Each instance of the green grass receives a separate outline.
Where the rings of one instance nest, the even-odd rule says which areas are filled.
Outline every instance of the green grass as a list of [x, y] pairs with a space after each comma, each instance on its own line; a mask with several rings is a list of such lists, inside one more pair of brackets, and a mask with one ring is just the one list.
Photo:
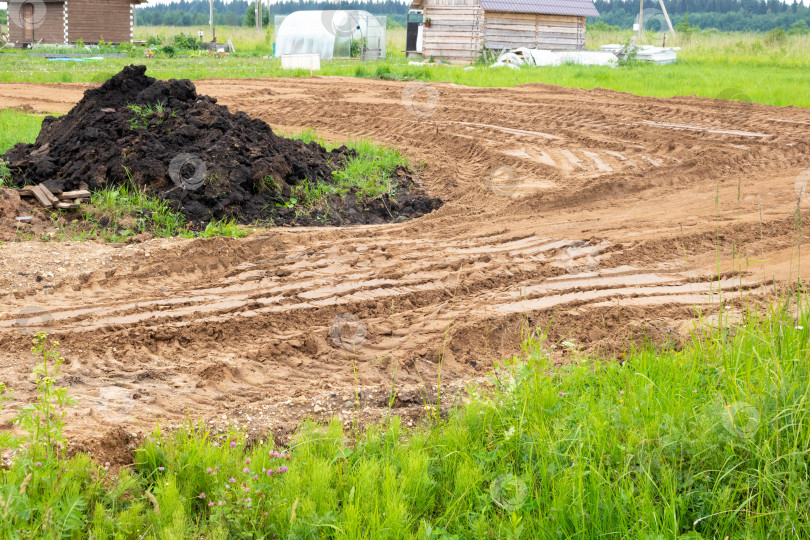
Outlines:
[[[715, 98], [728, 89], [737, 89], [756, 102], [780, 106], [810, 106], [810, 36], [789, 36], [784, 45], [767, 44], [762, 34], [701, 31], [688, 39], [673, 43], [682, 47], [677, 64], [666, 66], [641, 65], [621, 68], [562, 66], [551, 68], [526, 68], [519, 71], [481, 67], [466, 71], [462, 66], [410, 66], [401, 53], [404, 48], [404, 34], [392, 33], [388, 59], [382, 62], [361, 62], [354, 60], [323, 61], [319, 75], [327, 75], [408, 80], [443, 81], [472, 86], [503, 87], [539, 82], [590, 89], [598, 87], [657, 97], [692, 95]], [[110, 58], [100, 62], [71, 64], [30, 57], [24, 54], [5, 54], [0, 65], [0, 81], [63, 82], [101, 82], [135, 60], [148, 66], [150, 75], [159, 78], [188, 78], [192, 79], [274, 77], [302, 77], [310, 75], [308, 70], [285, 71], [281, 69], [279, 60], [255, 56], [252, 48], [242, 55], [220, 58], [190, 56], [183, 58], [142, 58], [139, 50], [134, 58]], [[588, 48], [595, 48], [604, 43], [623, 41], [627, 33], [588, 29]], [[150, 32], [170, 32], [175, 30], [149, 28]], [[266, 41], [259, 37], [256, 48]], [[647, 39], [659, 44], [655, 35]]]
[[26, 113], [13, 109], [0, 109], [0, 156], [16, 144], [20, 142], [34, 143], [39, 132], [44, 116]]
[[[81, 241], [99, 238], [112, 243], [124, 242], [137, 235], [146, 232], [155, 237], [165, 238], [181, 236], [187, 238], [225, 236], [237, 238], [246, 236], [249, 231], [239, 226], [233, 221], [212, 221], [201, 231], [194, 231], [188, 228], [186, 219], [180, 212], [174, 211], [166, 201], [148, 194], [142, 190], [125, 185], [97, 190], [92, 193], [90, 204], [79, 218], [60, 226], [60, 232], [55, 236], [48, 237], [52, 240], [62, 240]], [[53, 216], [58, 218], [60, 213], [56, 212]]]
[[334, 184], [306, 182], [292, 193], [295, 203], [306, 208], [316, 208], [328, 204], [328, 198], [335, 194], [343, 196], [352, 191], [358, 199], [373, 199], [383, 195], [396, 196], [393, 180], [397, 167], [409, 168], [408, 160], [395, 148], [375, 144], [367, 139], [352, 140], [339, 144], [326, 141], [310, 128], [297, 133], [280, 135], [301, 140], [306, 143], [315, 142], [329, 150], [345, 145], [356, 152], [355, 156], [348, 159], [344, 167], [334, 173]]
[[[0, 156], [16, 144], [20, 142], [34, 143], [40, 130], [44, 115], [34, 115], [26, 113], [13, 109], [0, 109]], [[4, 160], [0, 159], [0, 187], [11, 186], [11, 175], [8, 169], [8, 164]]]
[[326, 426], [305, 423], [288, 452], [291, 460], [274, 456], [272, 441], [247, 444], [238, 431], [215, 435], [198, 422], [172, 433], [158, 431], [137, 450], [135, 466], [114, 475], [82, 454], [67, 461], [39, 447], [20, 455], [3, 475], [0, 493], [10, 510], [0, 514], [3, 537], [62, 533], [63, 537], [220, 538], [724, 538], [807, 537], [810, 533], [808, 494], [810, 447], [810, 360], [808, 312], [781, 306], [762, 316], [752, 311], [743, 327], [701, 327], [682, 351], [641, 346], [629, 352], [622, 362], [573, 354], [563, 368], [549, 363], [550, 345], [537, 333], [524, 342], [523, 354], [502, 366], [493, 377], [494, 389], [470, 387], [471, 402], [417, 429], [404, 429], [396, 416], [352, 441], [337, 420]]

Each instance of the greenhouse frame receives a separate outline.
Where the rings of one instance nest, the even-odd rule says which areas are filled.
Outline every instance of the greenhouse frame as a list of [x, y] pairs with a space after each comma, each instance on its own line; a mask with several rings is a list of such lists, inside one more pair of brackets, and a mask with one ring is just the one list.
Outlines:
[[274, 57], [292, 54], [318, 54], [321, 59], [344, 58], [381, 59], [386, 57], [386, 29], [387, 19], [384, 15], [379, 17], [362, 10], [316, 10], [312, 11], [296, 11], [288, 16], [275, 16], [275, 26], [277, 30]]

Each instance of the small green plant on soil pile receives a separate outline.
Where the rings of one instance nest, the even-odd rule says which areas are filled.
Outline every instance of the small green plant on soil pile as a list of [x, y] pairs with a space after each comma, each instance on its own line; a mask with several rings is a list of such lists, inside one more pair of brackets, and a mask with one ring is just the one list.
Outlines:
[[[163, 123], [164, 119], [164, 114], [165, 104], [161, 101], [153, 105], [146, 105], [128, 104], [127, 108], [135, 114], [135, 117], [129, 120], [129, 124], [130, 130], [144, 129], [148, 128], [153, 117], [155, 118], [155, 125], [159, 125]], [[171, 116], [177, 115], [173, 110]]]
[[[334, 172], [334, 184], [305, 182], [294, 190], [292, 199], [278, 203], [287, 207], [299, 205], [305, 208], [322, 208], [328, 205], [328, 198], [334, 195], [343, 196], [352, 191], [359, 200], [371, 199], [386, 195], [396, 198], [396, 194], [393, 183], [398, 166], [407, 169], [409, 165], [408, 161], [397, 149], [375, 144], [367, 139], [360, 139], [345, 143], [348, 148], [356, 152], [356, 156], [350, 158], [340, 170]], [[316, 142], [329, 150], [340, 146], [324, 140], [312, 130], [304, 130], [298, 133], [283, 136], [302, 140], [304, 143]], [[269, 176], [264, 183], [269, 193], [278, 188], [274, 180]]]
[[192, 230], [182, 214], [172, 209], [166, 201], [149, 195], [142, 190], [125, 185], [98, 190], [92, 194], [90, 204], [80, 217], [61, 227], [60, 238], [77, 241], [100, 238], [108, 242], [121, 242], [143, 233], [148, 233], [153, 236], [166, 238], [179, 236], [187, 238], [225, 236], [237, 238], [246, 236], [249, 232], [231, 220], [212, 221], [199, 231]]

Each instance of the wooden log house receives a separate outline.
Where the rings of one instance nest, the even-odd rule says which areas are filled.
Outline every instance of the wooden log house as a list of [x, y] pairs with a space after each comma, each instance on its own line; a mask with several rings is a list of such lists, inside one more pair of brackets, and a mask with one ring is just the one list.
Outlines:
[[80, 40], [85, 43], [97, 43], [101, 41], [116, 43], [132, 41], [133, 35], [135, 5], [145, 2], [144, 0], [8, 0], [8, 27], [9, 41], [21, 45], [37, 43], [51, 44], [74, 43]]
[[579, 50], [585, 48], [585, 16], [600, 16], [592, 0], [412, 0], [411, 10], [423, 10], [423, 20], [422, 57], [467, 62], [477, 59], [485, 48], [498, 51], [521, 47], [556, 50]]

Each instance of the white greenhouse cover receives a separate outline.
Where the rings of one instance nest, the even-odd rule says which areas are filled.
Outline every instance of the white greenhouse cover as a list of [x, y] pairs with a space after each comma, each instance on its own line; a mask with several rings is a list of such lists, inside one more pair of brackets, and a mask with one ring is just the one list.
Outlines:
[[304, 53], [319, 54], [321, 59], [330, 59], [334, 57], [349, 57], [351, 53], [351, 44], [353, 40], [365, 40], [365, 48], [370, 49], [369, 53], [374, 52], [374, 57], [385, 57], [386, 31], [384, 20], [380, 22], [378, 18], [365, 11], [355, 10], [320, 10], [316, 11], [298, 11], [284, 17], [276, 17], [276, 26], [277, 30], [275, 56], [280, 57], [287, 54], [300, 54]]

